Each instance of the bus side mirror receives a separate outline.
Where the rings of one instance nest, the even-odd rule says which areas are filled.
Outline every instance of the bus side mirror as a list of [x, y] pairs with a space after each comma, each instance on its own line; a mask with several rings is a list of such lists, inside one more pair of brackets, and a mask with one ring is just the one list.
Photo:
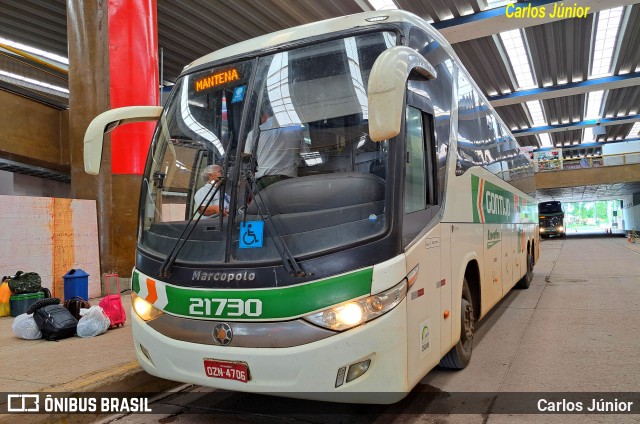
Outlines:
[[403, 108], [406, 92], [406, 83], [413, 72], [426, 79], [433, 79], [437, 78], [437, 73], [428, 61], [416, 51], [406, 46], [396, 46], [386, 50], [376, 59], [370, 74], [368, 84], [368, 94], [369, 138], [374, 141], [382, 141], [396, 136], [400, 133], [402, 118], [404, 117]]
[[102, 113], [92, 120], [85, 133], [84, 140], [84, 162], [85, 172], [94, 175], [99, 174], [103, 147], [103, 140], [104, 134], [109, 132], [121, 125], [136, 122], [154, 121], [160, 117], [163, 108], [159, 106], [129, 106], [110, 110]]

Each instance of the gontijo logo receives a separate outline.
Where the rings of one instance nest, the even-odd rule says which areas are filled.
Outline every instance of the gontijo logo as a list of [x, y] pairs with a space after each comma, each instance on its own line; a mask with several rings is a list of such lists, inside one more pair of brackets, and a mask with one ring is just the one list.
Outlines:
[[514, 195], [508, 191], [486, 181], [472, 174], [472, 191], [474, 202], [474, 222], [487, 223], [506, 223], [512, 220], [513, 209]]

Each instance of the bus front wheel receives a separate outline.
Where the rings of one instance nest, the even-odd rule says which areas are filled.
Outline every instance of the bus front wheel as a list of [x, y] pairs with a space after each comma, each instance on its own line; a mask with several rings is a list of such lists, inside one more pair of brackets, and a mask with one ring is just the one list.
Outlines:
[[466, 277], [463, 281], [461, 304], [461, 332], [459, 342], [440, 360], [440, 366], [453, 369], [463, 369], [469, 364], [472, 354], [475, 317], [472, 298]]

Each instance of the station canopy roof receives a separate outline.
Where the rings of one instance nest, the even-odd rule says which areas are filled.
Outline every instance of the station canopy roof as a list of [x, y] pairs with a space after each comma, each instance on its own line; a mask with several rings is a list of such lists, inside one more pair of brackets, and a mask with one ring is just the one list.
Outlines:
[[[162, 50], [163, 84], [171, 85], [185, 65], [197, 58], [228, 45], [271, 32], [311, 22], [375, 9], [396, 8], [407, 10], [431, 22], [452, 44], [459, 57], [503, 120], [523, 146], [544, 147], [578, 147], [583, 143], [638, 139], [640, 130], [640, 5], [628, 0], [582, 1], [580, 5], [593, 3], [584, 18], [549, 19], [550, 12], [562, 2], [539, 0], [535, 4], [546, 8], [546, 18], [528, 19], [507, 18], [516, 9], [505, 0], [295, 0], [244, 0], [222, 1], [190, 0], [157, 0], [159, 45]], [[0, 87], [65, 110], [68, 106], [66, 2], [62, 0], [22, 0], [4, 2], [0, 22]], [[592, 127], [599, 123], [604, 130], [593, 132]], [[44, 52], [59, 56], [51, 59]], [[30, 46], [41, 51], [27, 50]]]

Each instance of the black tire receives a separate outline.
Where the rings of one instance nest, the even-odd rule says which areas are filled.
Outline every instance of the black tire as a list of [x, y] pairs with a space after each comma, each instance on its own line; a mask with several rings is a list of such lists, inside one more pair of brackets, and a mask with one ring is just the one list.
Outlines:
[[475, 314], [473, 302], [470, 290], [465, 276], [463, 283], [461, 303], [461, 330], [460, 339], [457, 343], [440, 361], [440, 366], [453, 369], [464, 369], [469, 363], [471, 358], [473, 346], [473, 341], [475, 318]]
[[534, 264], [533, 257], [531, 253], [527, 253], [527, 270], [524, 276], [520, 279], [516, 285], [516, 288], [521, 289], [529, 289], [530, 285], [533, 278], [533, 270]]
[[38, 301], [32, 305], [28, 308], [26, 313], [28, 314], [32, 314], [38, 309], [45, 306], [52, 305], [60, 304], [60, 299], [58, 298], [46, 298]]

